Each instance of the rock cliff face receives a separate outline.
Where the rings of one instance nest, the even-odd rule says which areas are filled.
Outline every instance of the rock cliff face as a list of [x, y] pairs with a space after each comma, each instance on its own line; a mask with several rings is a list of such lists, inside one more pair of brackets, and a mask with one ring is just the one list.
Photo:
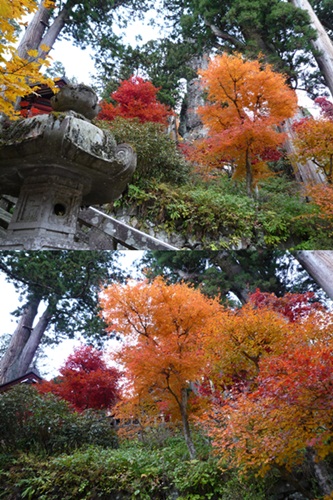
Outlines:
[[204, 136], [205, 134], [204, 128], [200, 118], [197, 112], [198, 107], [204, 105], [203, 93], [200, 79], [197, 78], [187, 83], [187, 92], [181, 110], [179, 132], [183, 139], [191, 142]]
[[[187, 91], [181, 108], [179, 132], [183, 139], [190, 142], [205, 136], [206, 132], [197, 111], [198, 107], [204, 105], [204, 90], [203, 90], [200, 77], [199, 77], [187, 82]], [[207, 68], [209, 60], [207, 56], [194, 58], [191, 64], [193, 70], [196, 71]]]

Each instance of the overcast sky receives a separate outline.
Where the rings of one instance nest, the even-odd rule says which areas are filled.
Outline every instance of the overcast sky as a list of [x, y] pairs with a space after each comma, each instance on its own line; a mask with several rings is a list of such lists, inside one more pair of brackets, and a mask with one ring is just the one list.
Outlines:
[[[84, 83], [88, 85], [92, 84], [92, 77], [95, 71], [92, 54], [94, 53], [89, 49], [83, 50], [73, 45], [72, 42], [64, 40], [57, 40], [50, 54], [54, 62], [55, 61], [60, 61], [64, 66], [66, 70], [66, 76], [69, 78], [75, 77], [80, 83]], [[155, 39], [161, 36], [160, 30], [149, 25], [149, 19], [156, 17], [155, 10], [150, 10], [146, 16], [146, 22], [136, 21], [131, 24], [126, 31], [126, 42], [134, 47], [139, 44], [143, 44], [153, 39]], [[141, 42], [136, 39], [137, 35], [141, 37]], [[118, 31], [115, 27], [115, 34]]]

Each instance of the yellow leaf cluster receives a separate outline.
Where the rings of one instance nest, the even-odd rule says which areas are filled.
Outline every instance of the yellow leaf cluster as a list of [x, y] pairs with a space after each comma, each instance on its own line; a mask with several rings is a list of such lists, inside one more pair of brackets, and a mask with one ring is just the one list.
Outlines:
[[44, 3], [44, 7], [48, 9], [54, 8], [55, 6], [55, 2], [56, 4], [55, 0], [45, 0]]
[[0, 31], [2, 34], [0, 45], [0, 112], [5, 114], [12, 118], [17, 117], [18, 113], [14, 109], [15, 103], [18, 97], [22, 97], [28, 94], [33, 90], [31, 85], [44, 83], [53, 86], [53, 82], [49, 79], [45, 78], [40, 72], [40, 66], [46, 62], [37, 58], [37, 51], [31, 51], [30, 55], [35, 59], [28, 61], [19, 57], [16, 52], [17, 37], [13, 21], [20, 23], [22, 18], [36, 9], [36, 4], [34, 0], [2, 0], [0, 6]]

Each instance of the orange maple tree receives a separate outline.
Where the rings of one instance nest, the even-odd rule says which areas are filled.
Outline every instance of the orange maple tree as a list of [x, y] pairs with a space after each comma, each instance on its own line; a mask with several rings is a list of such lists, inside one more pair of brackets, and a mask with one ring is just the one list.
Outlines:
[[123, 400], [118, 406], [117, 416], [122, 417], [142, 418], [143, 414], [157, 416], [162, 413], [172, 416], [173, 421], [178, 421], [182, 423], [185, 438], [191, 458], [195, 457], [196, 453], [191, 434], [189, 420], [191, 412], [191, 401], [195, 393], [195, 383], [201, 376], [204, 364], [203, 336], [208, 334], [210, 319], [220, 312], [220, 305], [217, 301], [208, 299], [196, 289], [182, 283], [169, 286], [159, 277], [153, 281], [131, 282], [126, 285], [113, 284], [101, 293], [103, 316], [109, 327], [109, 332], [116, 332], [123, 335], [125, 340], [121, 349], [115, 356], [116, 361], [123, 365], [127, 380], [127, 385]]
[[82, 411], [89, 408], [97, 410], [105, 409], [109, 409], [115, 405], [119, 398], [119, 382], [121, 374], [116, 368], [108, 367], [103, 359], [103, 353], [89, 346], [81, 346], [75, 350], [73, 354], [69, 356], [64, 365], [59, 371], [61, 375], [52, 381], [45, 381], [37, 387], [39, 391], [45, 393], [50, 392], [71, 403], [77, 411]]
[[264, 65], [258, 60], [245, 60], [241, 54], [229, 55], [225, 53], [212, 59], [207, 69], [199, 72], [204, 86], [207, 90], [207, 104], [198, 109], [205, 126], [208, 130], [208, 137], [203, 139], [196, 143], [196, 150], [192, 158], [197, 161], [212, 168], [224, 168], [228, 166], [233, 169], [235, 177], [245, 177], [248, 195], [252, 195], [253, 185], [261, 178], [268, 173], [267, 164], [272, 154], [283, 144], [285, 136], [276, 129], [285, 119], [292, 117], [296, 110], [297, 104], [297, 99], [294, 91], [287, 86], [284, 76], [273, 71], [270, 65]]
[[136, 118], [141, 122], [152, 122], [166, 124], [168, 116], [172, 114], [171, 110], [165, 105], [158, 101], [157, 96], [159, 89], [154, 86], [151, 82], [137, 76], [134, 76], [121, 82], [119, 88], [111, 94], [111, 98], [116, 101], [116, 105], [104, 101], [100, 102], [101, 110], [97, 118], [101, 120], [111, 121], [116, 117], [120, 117], [132, 119]]
[[294, 129], [297, 135], [294, 141], [295, 146], [297, 151], [296, 155], [299, 162], [310, 160], [317, 166], [318, 170], [324, 173], [328, 183], [333, 185], [333, 120], [324, 116], [317, 119], [313, 118], [304, 119], [294, 125]]
[[241, 467], [243, 471], [254, 470], [263, 475], [273, 466], [289, 470], [308, 459], [309, 449], [317, 462], [317, 470], [321, 461], [333, 451], [332, 439], [333, 435], [333, 357], [332, 314], [320, 308], [312, 308], [310, 295], [290, 294], [281, 300], [257, 291], [256, 306], [249, 304], [238, 313], [231, 314], [232, 321], [226, 328], [223, 324], [223, 335], [217, 339], [211, 339], [210, 358], [214, 368], [212, 380], [215, 384], [234, 369], [234, 375], [221, 387], [219, 397], [213, 393], [210, 407], [200, 419], [212, 438], [214, 447], [224, 458], [229, 457], [231, 466]]
[[274, 353], [280, 353], [289, 336], [289, 326], [284, 317], [280, 314], [273, 311], [271, 307], [255, 307], [252, 303], [248, 303], [240, 309], [233, 310], [228, 308], [221, 309], [220, 314], [215, 318], [214, 325], [210, 333], [203, 338], [203, 347], [205, 358], [205, 376], [209, 381], [215, 392], [215, 397], [219, 392], [229, 396], [233, 391], [250, 390], [259, 372], [259, 364], [262, 359]]

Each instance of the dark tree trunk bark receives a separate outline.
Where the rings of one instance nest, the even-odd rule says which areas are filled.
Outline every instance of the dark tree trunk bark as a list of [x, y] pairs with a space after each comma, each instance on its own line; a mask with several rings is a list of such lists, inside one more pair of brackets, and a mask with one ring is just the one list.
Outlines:
[[191, 432], [189, 424], [187, 410], [188, 400], [187, 389], [183, 387], [182, 392], [182, 399], [180, 407], [183, 427], [184, 436], [187, 447], [189, 451], [190, 459], [193, 460], [196, 458], [196, 452], [194, 444], [192, 439]]
[[46, 309], [35, 326], [32, 326], [37, 315], [40, 300], [33, 298], [28, 303], [25, 308], [10, 342], [9, 346], [4, 356], [0, 361], [0, 384], [6, 383], [25, 374], [28, 370], [32, 362], [41, 341], [43, 335], [49, 323], [52, 316], [49, 308]]

